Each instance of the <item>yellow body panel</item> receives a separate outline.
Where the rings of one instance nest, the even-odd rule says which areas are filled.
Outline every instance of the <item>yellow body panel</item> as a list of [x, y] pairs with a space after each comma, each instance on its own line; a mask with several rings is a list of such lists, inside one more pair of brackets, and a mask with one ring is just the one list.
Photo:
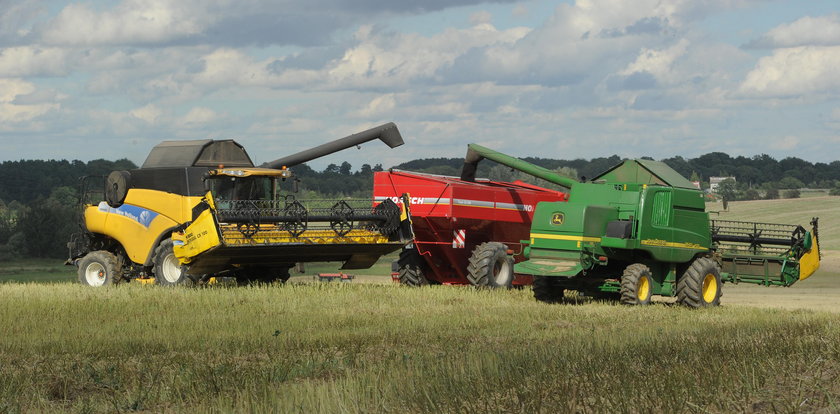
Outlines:
[[131, 189], [128, 193], [124, 203], [143, 207], [163, 215], [179, 223], [184, 223], [192, 220], [192, 209], [201, 201], [201, 197], [194, 197], [186, 196], [154, 190], [142, 189]]
[[168, 230], [191, 219], [192, 208], [200, 201], [200, 197], [188, 197], [159, 191], [139, 189], [130, 189], [123, 205], [117, 208], [109, 207], [105, 201], [96, 206], [88, 206], [85, 210], [85, 222], [89, 231], [108, 236], [118, 241], [122, 245], [131, 261], [140, 264], [144, 264], [154, 248], [159, 237]]
[[818, 243], [817, 238], [812, 235], [812, 244], [811, 249], [802, 256], [799, 261], [799, 274], [800, 272], [799, 280], [804, 280], [813, 274], [819, 268], [820, 262]]
[[182, 264], [190, 263], [194, 257], [220, 244], [220, 241], [216, 227], [214, 217], [211, 210], [207, 209], [200, 213], [196, 220], [182, 232], [174, 232], [172, 236], [173, 242], [173, 250], [175, 255]]

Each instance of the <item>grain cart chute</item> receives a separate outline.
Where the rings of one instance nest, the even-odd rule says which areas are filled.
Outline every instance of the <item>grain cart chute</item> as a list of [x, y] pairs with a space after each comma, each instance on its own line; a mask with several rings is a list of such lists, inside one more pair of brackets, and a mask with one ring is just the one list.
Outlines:
[[[723, 282], [787, 286], [810, 275], [820, 266], [816, 218], [812, 222], [811, 232], [800, 226], [784, 226], [737, 222], [710, 222], [702, 193], [683, 177], [664, 163], [646, 160], [627, 160], [588, 182], [567, 179], [565, 184], [570, 190], [568, 202], [544, 202], [537, 205], [525, 253], [526, 260], [515, 265], [515, 272], [534, 275], [534, 294], [538, 300], [553, 301], [561, 299], [568, 288], [592, 296], [614, 296], [626, 304], [648, 304], [653, 295], [676, 296], [679, 303], [693, 307], [715, 306], [719, 304]], [[479, 146], [471, 145], [472, 149], [486, 158], [513, 167], [522, 161]]]
[[403, 144], [395, 124], [389, 123], [256, 167], [242, 146], [231, 140], [165, 141], [154, 148], [141, 168], [130, 171], [114, 171], [105, 180], [104, 201], [84, 205], [82, 231], [71, 238], [69, 264], [78, 265], [80, 283], [96, 286], [140, 279], [166, 285], [190, 283], [218, 275], [231, 276], [241, 280], [286, 280], [294, 263], [314, 261], [341, 261], [345, 268], [368, 268], [379, 256], [401, 248], [410, 237], [407, 211], [390, 202], [372, 208], [372, 200], [298, 200], [290, 189], [297, 186], [289, 167], [379, 138], [392, 148]]

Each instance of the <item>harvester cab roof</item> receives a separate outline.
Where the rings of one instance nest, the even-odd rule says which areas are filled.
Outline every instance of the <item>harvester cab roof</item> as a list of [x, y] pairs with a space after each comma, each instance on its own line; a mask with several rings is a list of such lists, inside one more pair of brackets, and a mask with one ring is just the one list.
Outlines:
[[155, 168], [218, 167], [222, 165], [226, 167], [255, 167], [252, 161], [242, 146], [233, 140], [207, 140], [164, 141], [154, 147], [141, 167], [143, 169]]

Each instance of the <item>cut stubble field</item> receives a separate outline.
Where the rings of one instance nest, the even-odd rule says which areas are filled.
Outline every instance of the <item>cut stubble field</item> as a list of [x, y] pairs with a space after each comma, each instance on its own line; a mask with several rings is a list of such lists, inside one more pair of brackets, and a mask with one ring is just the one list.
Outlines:
[[166, 288], [129, 284], [106, 289], [93, 289], [74, 284], [74, 269], [40, 261], [24, 261], [0, 266], [0, 297], [0, 412], [38, 411], [103, 412], [141, 411], [312, 412], [836, 412], [840, 409], [840, 291], [840, 197], [735, 203], [720, 218], [806, 224], [813, 212], [820, 216], [824, 261], [818, 273], [788, 289], [726, 284], [721, 308], [690, 310], [664, 300], [647, 307], [624, 307], [611, 302], [576, 300], [551, 305], [534, 301], [530, 288], [498, 291], [446, 286], [409, 288], [390, 283], [388, 258], [350, 283], [315, 283], [311, 273], [334, 271], [334, 266], [318, 265], [284, 285], [242, 287]]

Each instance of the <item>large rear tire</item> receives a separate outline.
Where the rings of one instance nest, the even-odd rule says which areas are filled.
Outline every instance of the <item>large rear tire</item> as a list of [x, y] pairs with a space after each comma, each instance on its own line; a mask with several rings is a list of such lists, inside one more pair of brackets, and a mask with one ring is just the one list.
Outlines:
[[620, 303], [627, 305], [646, 305], [650, 303], [652, 295], [652, 282], [650, 269], [646, 266], [639, 263], [629, 265], [625, 270], [621, 278], [621, 292]]
[[423, 258], [419, 254], [416, 249], [403, 249], [400, 253], [398, 261], [398, 271], [400, 284], [413, 287], [429, 285], [429, 280], [425, 275], [426, 265]]
[[78, 263], [78, 277], [81, 284], [94, 287], [117, 284], [122, 280], [122, 266], [121, 262], [115, 255], [110, 252], [102, 250], [87, 253]]
[[720, 276], [720, 269], [718, 265], [713, 259], [702, 257], [694, 260], [691, 265], [683, 274], [677, 282], [677, 302], [688, 307], [697, 308], [719, 306], [722, 293], [722, 284]]
[[160, 243], [156, 249], [153, 261], [153, 272], [155, 276], [155, 283], [161, 286], [191, 285], [195, 282], [192, 277], [186, 273], [174, 253], [172, 240], [168, 238]]
[[558, 303], [563, 300], [565, 292], [564, 288], [557, 286], [557, 281], [560, 279], [556, 277], [534, 276], [534, 280], [532, 286], [534, 296], [537, 301], [549, 303]]
[[498, 288], [510, 288], [514, 277], [513, 270], [513, 258], [507, 254], [507, 248], [504, 244], [497, 242], [486, 242], [481, 244], [474, 249], [469, 261], [467, 278], [472, 285], [477, 287]]

